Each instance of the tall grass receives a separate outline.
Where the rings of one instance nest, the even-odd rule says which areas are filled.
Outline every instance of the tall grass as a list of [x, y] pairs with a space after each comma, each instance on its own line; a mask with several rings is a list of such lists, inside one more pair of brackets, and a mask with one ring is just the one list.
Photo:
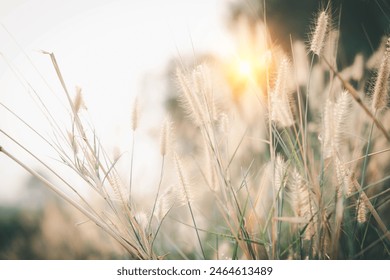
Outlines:
[[[131, 161], [128, 178], [121, 178], [117, 168], [117, 159], [113, 160], [102, 146], [98, 137], [80, 115], [80, 111], [84, 110], [81, 90], [77, 89], [74, 99], [68, 89], [54, 54], [45, 52], [51, 60], [67, 100], [70, 114], [71, 129], [67, 131], [52, 116], [50, 108], [41, 107], [53, 131], [56, 141], [48, 141], [26, 121], [14, 115], [29, 130], [33, 130], [49, 147], [57, 152], [61, 162], [73, 171], [98, 199], [98, 203], [88, 195], [81, 194], [74, 184], [5, 131], [0, 132], [36, 159], [49, 175], [59, 179], [54, 182], [39, 173], [8, 151], [7, 147], [0, 148], [2, 154], [17, 163], [85, 215], [88, 219], [110, 235], [126, 250], [130, 258], [143, 259], [177, 258], [286, 259], [351, 259], [369, 257], [389, 258], [389, 223], [384, 216], [388, 208], [388, 198], [389, 166], [379, 164], [389, 158], [389, 129], [383, 125], [388, 118], [387, 114], [389, 69], [388, 62], [388, 42], [382, 55], [372, 89], [365, 91], [363, 85], [373, 78], [359, 59], [354, 64], [340, 71], [337, 67], [337, 42], [332, 35], [338, 32], [331, 25], [331, 12], [327, 9], [319, 12], [306, 56], [302, 57], [302, 43], [291, 41], [291, 54], [285, 53], [271, 42], [267, 34], [257, 39], [265, 41], [267, 52], [262, 66], [247, 72], [246, 88], [237, 91], [228, 86], [231, 81], [218, 64], [203, 62], [192, 67], [180, 66], [176, 72], [178, 106], [163, 125], [160, 144], [161, 170], [148, 170], [159, 178], [149, 209], [132, 195], [139, 183], [133, 180], [133, 165], [138, 160], [132, 156], [136, 148], [139, 108], [135, 105], [131, 115]], [[303, 70], [296, 65], [310, 65], [307, 77], [297, 78]], [[5, 104], [0, 103], [5, 110], [12, 112]]]

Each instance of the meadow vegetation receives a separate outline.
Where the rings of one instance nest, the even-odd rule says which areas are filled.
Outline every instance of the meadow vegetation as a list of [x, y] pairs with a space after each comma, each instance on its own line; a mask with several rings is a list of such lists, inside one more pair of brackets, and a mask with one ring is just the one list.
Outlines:
[[[390, 67], [390, 38], [384, 37], [382, 45], [367, 59], [358, 53], [352, 65], [340, 69], [338, 62], [338, 17], [329, 7], [320, 10], [314, 19], [309, 41], [305, 43], [291, 39], [290, 50], [285, 52], [269, 38], [265, 17], [252, 29], [254, 46], [232, 62], [196, 59], [190, 63], [179, 59], [173, 74], [177, 91], [171, 95], [166, 118], [161, 125], [160, 142], [160, 170], [147, 170], [144, 175], [158, 177], [152, 197], [140, 199], [135, 193], [144, 183], [133, 178], [133, 170], [138, 160], [132, 156], [137, 144], [140, 109], [136, 101], [130, 113], [129, 130], [133, 137], [129, 174], [121, 174], [116, 167], [124, 154], [115, 157], [107, 152], [89, 121], [83, 118], [84, 104], [81, 87], [69, 92], [54, 53], [44, 52], [51, 61], [66, 98], [70, 117], [67, 124], [59, 123], [35, 91], [30, 89], [52, 129], [53, 140], [49, 140], [2, 102], [1, 108], [14, 116], [58, 154], [58, 160], [77, 176], [78, 181], [70, 180], [2, 128], [0, 132], [35, 160], [45, 173], [41, 173], [1, 145], [0, 154], [19, 165], [83, 214], [88, 220], [114, 239], [131, 259], [345, 259], [390, 258], [389, 208], [390, 148], [388, 99]], [[89, 194], [79, 191], [80, 183], [91, 189]]]

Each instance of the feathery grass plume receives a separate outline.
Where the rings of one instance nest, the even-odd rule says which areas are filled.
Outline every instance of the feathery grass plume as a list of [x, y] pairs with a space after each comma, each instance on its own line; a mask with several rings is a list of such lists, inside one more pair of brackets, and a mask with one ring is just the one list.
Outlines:
[[177, 73], [177, 79], [181, 90], [183, 94], [180, 97], [181, 104], [187, 113], [192, 119], [196, 126], [201, 126], [217, 120], [218, 116], [218, 112], [215, 100], [215, 98], [210, 79], [211, 71], [208, 65], [203, 63], [194, 68], [191, 73], [183, 73], [183, 71], [178, 68]]
[[350, 111], [351, 103], [351, 99], [349, 94], [347, 91], [343, 91], [337, 99], [334, 108], [333, 112], [334, 116], [334, 133], [333, 137], [336, 149], [339, 150], [339, 145], [340, 145], [342, 141], [344, 136], [345, 126]]
[[[318, 213], [317, 213], [319, 210], [317, 206], [312, 199], [310, 199], [310, 203], [308, 206], [309, 211], [306, 211], [304, 217], [309, 221], [305, 230], [304, 235], [304, 239], [306, 240], [310, 240], [315, 239], [315, 234], [319, 232], [317, 231], [318, 225]], [[315, 249], [313, 246], [313, 250]]]
[[172, 122], [170, 118], [168, 116], [165, 120], [161, 129], [160, 138], [160, 153], [163, 157], [164, 156], [169, 153], [169, 147], [172, 142], [171, 135], [172, 126]]
[[163, 221], [162, 220], [174, 205], [177, 197], [176, 193], [173, 189], [173, 187], [170, 187], [161, 194], [156, 203], [156, 205], [155, 210], [153, 214], [157, 220], [159, 222]]
[[294, 212], [295, 216], [299, 217], [303, 217], [307, 216], [307, 212], [311, 212], [308, 208], [310, 204], [309, 199], [309, 194], [306, 183], [304, 178], [298, 171], [294, 166], [291, 172], [289, 180], [288, 188], [287, 188], [290, 203]]
[[357, 203], [357, 219], [358, 223], [362, 224], [366, 222], [367, 220], [367, 208], [362, 194], [361, 194]]
[[351, 173], [350, 171], [341, 160], [339, 156], [337, 155], [334, 157], [336, 176], [338, 184], [336, 190], [337, 188], [337, 195], [340, 199], [343, 195], [347, 196], [347, 197], [351, 195], [353, 187], [353, 182], [351, 177]]
[[383, 59], [383, 55], [386, 50], [386, 43], [388, 39], [385, 35], [381, 39], [381, 41], [378, 47], [375, 51], [369, 58], [366, 63], [366, 65], [367, 69], [379, 69], [381, 63]]
[[376, 80], [373, 91], [373, 98], [372, 107], [374, 111], [379, 111], [386, 108], [388, 100], [389, 81], [390, 71], [390, 38], [388, 38], [383, 58], [377, 74]]
[[[323, 44], [324, 46], [320, 51], [321, 56], [323, 57], [333, 65], [336, 65], [337, 61], [338, 42], [339, 42], [340, 35], [340, 31], [336, 29], [331, 29], [326, 33]], [[326, 67], [326, 63], [322, 62], [321, 64]]]
[[[208, 68], [208, 64], [201, 64], [190, 71], [179, 69], [177, 75], [181, 98], [188, 114], [199, 128], [185, 127], [185, 137], [194, 147], [192, 156], [202, 162], [192, 162], [205, 180], [191, 181], [193, 167], [183, 162], [182, 158], [172, 152], [171, 122], [168, 118], [162, 126], [160, 137], [161, 168], [160, 179], [152, 211], [138, 212], [137, 207], [144, 207], [144, 201], [137, 202], [131, 194], [133, 165], [134, 139], [137, 133], [133, 133], [129, 188], [120, 180], [116, 167], [117, 157], [112, 163], [92, 129], [85, 129], [80, 117], [83, 106], [81, 89], [77, 88], [75, 94], [70, 97], [54, 57], [51, 57], [71, 108], [72, 128], [69, 133], [51, 116], [52, 106], [41, 112], [49, 114], [48, 120], [54, 132], [54, 142], [46, 141], [59, 155], [60, 159], [72, 168], [81, 181], [96, 191], [103, 205], [94, 204], [94, 197], [78, 193], [79, 184], [66, 179], [67, 174], [58, 172], [61, 185], [54, 185], [27, 166], [24, 166], [0, 147], [0, 152], [12, 159], [64, 198], [117, 240], [128, 252], [131, 258], [150, 259], [155, 257], [158, 250], [170, 250], [169, 258], [192, 258], [197, 255], [193, 246], [197, 240], [202, 248], [203, 239], [208, 244], [207, 256], [239, 258], [300, 258], [332, 258], [353, 257], [350, 252], [371, 253], [367, 250], [380, 251], [370, 245], [387, 245], [383, 242], [363, 242], [378, 237], [376, 227], [389, 239], [390, 234], [379, 214], [386, 214], [385, 204], [371, 204], [370, 199], [383, 196], [382, 188], [377, 194], [374, 185], [386, 180], [385, 168], [361, 177], [373, 183], [369, 185], [357, 182], [350, 163], [362, 161], [360, 155], [353, 156], [348, 164], [343, 153], [349, 149], [361, 153], [362, 134], [366, 132], [366, 122], [360, 122], [347, 145], [343, 146], [344, 127], [349, 109], [348, 94], [338, 89], [342, 86], [351, 92], [352, 97], [364, 108], [364, 102], [348, 81], [357, 79], [362, 85], [362, 57], [356, 57], [354, 65], [339, 72], [332, 68], [338, 58], [336, 45], [337, 32], [330, 30], [332, 16], [327, 8], [325, 12], [319, 11], [311, 38], [300, 59], [298, 51], [293, 51], [294, 67], [297, 72], [296, 89], [290, 88], [289, 59], [277, 59], [280, 65], [268, 64], [258, 68], [264, 67], [264, 82], [256, 79], [255, 89], [267, 94], [256, 96], [261, 105], [246, 97], [226, 104], [226, 112], [219, 112], [213, 76], [215, 68]], [[378, 92], [384, 94], [390, 69], [382, 65], [388, 61], [390, 43], [385, 42], [379, 59], [376, 64]], [[294, 108], [290, 93], [295, 89], [299, 97], [302, 88], [307, 88], [307, 96], [329, 90], [331, 97], [324, 105], [321, 101], [301, 103], [302, 99], [298, 99], [300, 117]], [[253, 38], [254, 28], [248, 25], [245, 48], [254, 43], [254, 52], [263, 53], [262, 60], [271, 53], [267, 33]], [[135, 101], [128, 120], [133, 131], [139, 128], [138, 103], [140, 96]], [[349, 218], [360, 223], [367, 222], [369, 217], [375, 220], [363, 235], [355, 234], [354, 224]], [[380, 154], [386, 160], [387, 149], [379, 147], [369, 154], [368, 147], [365, 156], [376, 162]], [[258, 106], [268, 105], [268, 132], [258, 121], [263, 112]], [[205, 184], [211, 186], [204, 201], [194, 199], [194, 194]], [[388, 102], [375, 96], [373, 84], [373, 110], [379, 110]], [[311, 139], [311, 133], [322, 128], [322, 147]], [[171, 188], [164, 188], [164, 184], [171, 178], [171, 171], [176, 172], [177, 185]], [[172, 155], [176, 171], [165, 167], [166, 157]], [[173, 206], [180, 206], [174, 219], [165, 219]], [[322, 63], [330, 63], [331, 75], [338, 77], [342, 85], [336, 83]], [[51, 174], [57, 175], [56, 171], [32, 154]], [[263, 154], [258, 140], [266, 142], [270, 149]], [[316, 121], [316, 113], [324, 109], [322, 123]], [[305, 51], [309, 51], [313, 62], [309, 67]], [[270, 83], [268, 74], [275, 69], [275, 80]], [[60, 191], [67, 185], [75, 194]], [[196, 232], [198, 240], [189, 235], [188, 229]], [[294, 121], [301, 117], [299, 126], [294, 127]], [[148, 170], [144, 173], [149, 175], [159, 170]], [[369, 199], [363, 189], [372, 191]], [[334, 253], [330, 254], [329, 245], [334, 245]], [[338, 246], [349, 237], [352, 241]], [[359, 195], [351, 197], [352, 188]], [[158, 235], [160, 229], [170, 231]], [[272, 51], [274, 57], [278, 58], [276, 49]], [[308, 110], [302, 111], [302, 105], [306, 105]], [[252, 120], [252, 112], [259, 113]], [[200, 237], [200, 228], [206, 228]], [[383, 82], [379, 77], [387, 77]], [[288, 127], [287, 131], [279, 128]], [[268, 162], [264, 168], [259, 167]], [[351, 206], [354, 213], [350, 215]]]
[[213, 86], [211, 76], [212, 78], [212, 72], [209, 64], [203, 63], [196, 67], [193, 71], [193, 82], [195, 90], [198, 94], [201, 100], [207, 111], [208, 115], [208, 120], [212, 122], [218, 120], [218, 110], [216, 102], [216, 98], [213, 90]]
[[137, 223], [141, 229], [142, 230], [146, 230], [148, 226], [148, 222], [149, 220], [146, 213], [143, 211], [141, 211], [136, 213], [134, 218]]
[[120, 201], [123, 205], [126, 205], [128, 196], [125, 192], [125, 190], [118, 175], [114, 172], [110, 173], [112, 174], [108, 174], [107, 178], [110, 185], [114, 193], [115, 197], [114, 199], [111, 196], [110, 199]]
[[139, 117], [139, 108], [138, 97], [136, 97], [133, 104], [131, 118], [131, 128], [134, 132], [138, 127]]
[[274, 88], [270, 96], [271, 101], [270, 104], [270, 119], [282, 127], [288, 127], [294, 125], [294, 119], [292, 110], [291, 93], [289, 88], [288, 81], [290, 78], [290, 64], [287, 58], [283, 57], [279, 65], [277, 77]]
[[205, 123], [205, 116], [204, 109], [200, 100], [198, 96], [194, 91], [194, 86], [192, 81], [188, 79], [188, 74], [186, 75], [179, 67], [176, 72], [177, 78], [182, 94], [180, 98], [181, 104], [182, 102], [183, 107], [187, 113], [193, 121], [195, 125], [200, 126]]
[[321, 11], [318, 16], [315, 28], [311, 40], [310, 51], [319, 56], [321, 55], [321, 52], [324, 46], [328, 30], [329, 22], [329, 16], [327, 12], [325, 11]]
[[214, 160], [211, 149], [207, 144], [204, 149], [204, 165], [205, 169], [204, 173], [205, 175], [205, 179], [211, 191], [218, 191], [219, 187], [218, 181], [217, 179], [217, 175], [214, 168]]
[[80, 87], [76, 87], [76, 95], [73, 101], [73, 104], [75, 109], [75, 113], [77, 114], [81, 108], [85, 108], [85, 104], [82, 95], [82, 89]]
[[288, 177], [288, 165], [287, 163], [280, 154], [277, 154], [275, 162], [275, 171], [274, 182], [275, 192], [280, 195], [285, 186], [286, 186]]
[[178, 176], [179, 180], [181, 186], [176, 193], [176, 199], [179, 203], [179, 205], [186, 205], [193, 202], [193, 198], [194, 198], [193, 194], [188, 177], [184, 169], [183, 170], [183, 165], [181, 160], [179, 156], [178, 156], [175, 152], [173, 156], [174, 160], [174, 163], [176, 168], [176, 172]]
[[225, 113], [221, 113], [219, 114], [218, 123], [218, 127], [221, 133], [224, 134], [228, 134], [229, 132], [230, 125], [229, 122], [229, 118], [227, 114]]
[[304, 218], [307, 224], [304, 236], [305, 240], [310, 240], [315, 232], [317, 218], [315, 214], [316, 212], [316, 208], [313, 200], [311, 197], [309, 188], [304, 178], [295, 167], [291, 169], [287, 190], [290, 204], [293, 210], [296, 217]]
[[323, 117], [323, 135], [321, 139], [323, 142], [323, 155], [325, 159], [332, 157], [334, 154], [339, 152], [341, 142], [342, 142], [344, 134], [345, 125], [349, 111], [351, 100], [349, 93], [347, 91], [343, 91], [334, 103], [328, 99], [325, 106]]
[[133, 169], [134, 154], [135, 140], [135, 132], [138, 126], [139, 118], [139, 108], [138, 97], [136, 97], [133, 104], [131, 115], [131, 128], [133, 132], [132, 138], [131, 149], [130, 163], [129, 182], [129, 201], [131, 200], [132, 192]]

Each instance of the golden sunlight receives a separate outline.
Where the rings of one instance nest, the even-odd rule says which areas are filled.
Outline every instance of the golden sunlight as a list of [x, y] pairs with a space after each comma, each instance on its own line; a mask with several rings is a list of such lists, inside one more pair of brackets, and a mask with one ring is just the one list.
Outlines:
[[265, 80], [265, 72], [267, 68], [269, 68], [272, 62], [272, 54], [269, 49], [261, 54], [258, 53], [250, 55], [243, 55], [237, 58], [230, 61], [227, 70], [227, 79], [232, 89], [234, 97], [237, 97], [243, 94], [247, 90], [248, 86], [252, 85], [256, 87], [262, 87]]
[[238, 62], [237, 69], [238, 75], [242, 76], [240, 77], [248, 78], [248, 79], [252, 76], [253, 72], [253, 66], [252, 66], [250, 61], [246, 60], [239, 60]]

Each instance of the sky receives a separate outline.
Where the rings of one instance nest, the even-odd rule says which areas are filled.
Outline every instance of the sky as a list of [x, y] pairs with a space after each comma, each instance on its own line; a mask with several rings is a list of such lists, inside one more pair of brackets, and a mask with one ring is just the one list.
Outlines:
[[[165, 84], [165, 68], [171, 59], [195, 53], [210, 52], [220, 56], [231, 51], [231, 41], [225, 25], [228, 1], [218, 0], [191, 1], [171, 0], [162, 1], [154, 0], [135, 0], [131, 1], [119, 0], [67, 0], [0, 0], [0, 51], [2, 56], [0, 60], [0, 101], [45, 135], [50, 136], [50, 130], [31, 97], [27, 84], [30, 84], [56, 113], [56, 118], [61, 121], [66, 115], [64, 96], [48, 56], [42, 54], [41, 50], [55, 53], [69, 90], [73, 93], [76, 86], [81, 87], [88, 110], [88, 115], [109, 152], [117, 146], [124, 152], [129, 150], [131, 138], [130, 123], [131, 107], [137, 95], [141, 109], [141, 121], [140, 126], [144, 128], [144, 135], [137, 145], [136, 160], [138, 156], [138, 176], [142, 176], [144, 168], [155, 168], [151, 159], [159, 151], [152, 139], [148, 137], [148, 131], [159, 128], [164, 115], [162, 104]], [[19, 190], [24, 190], [23, 184], [27, 181], [26, 173], [0, 154], [0, 204], [17, 200]], [[0, 125], [3, 130], [15, 137], [26, 146], [44, 158], [49, 160], [54, 156], [47, 147], [18, 122], [4, 108], [0, 108]], [[1, 145], [11, 151], [29, 164], [30, 159], [0, 134]], [[19, 74], [19, 81], [10, 69], [10, 64]]]

